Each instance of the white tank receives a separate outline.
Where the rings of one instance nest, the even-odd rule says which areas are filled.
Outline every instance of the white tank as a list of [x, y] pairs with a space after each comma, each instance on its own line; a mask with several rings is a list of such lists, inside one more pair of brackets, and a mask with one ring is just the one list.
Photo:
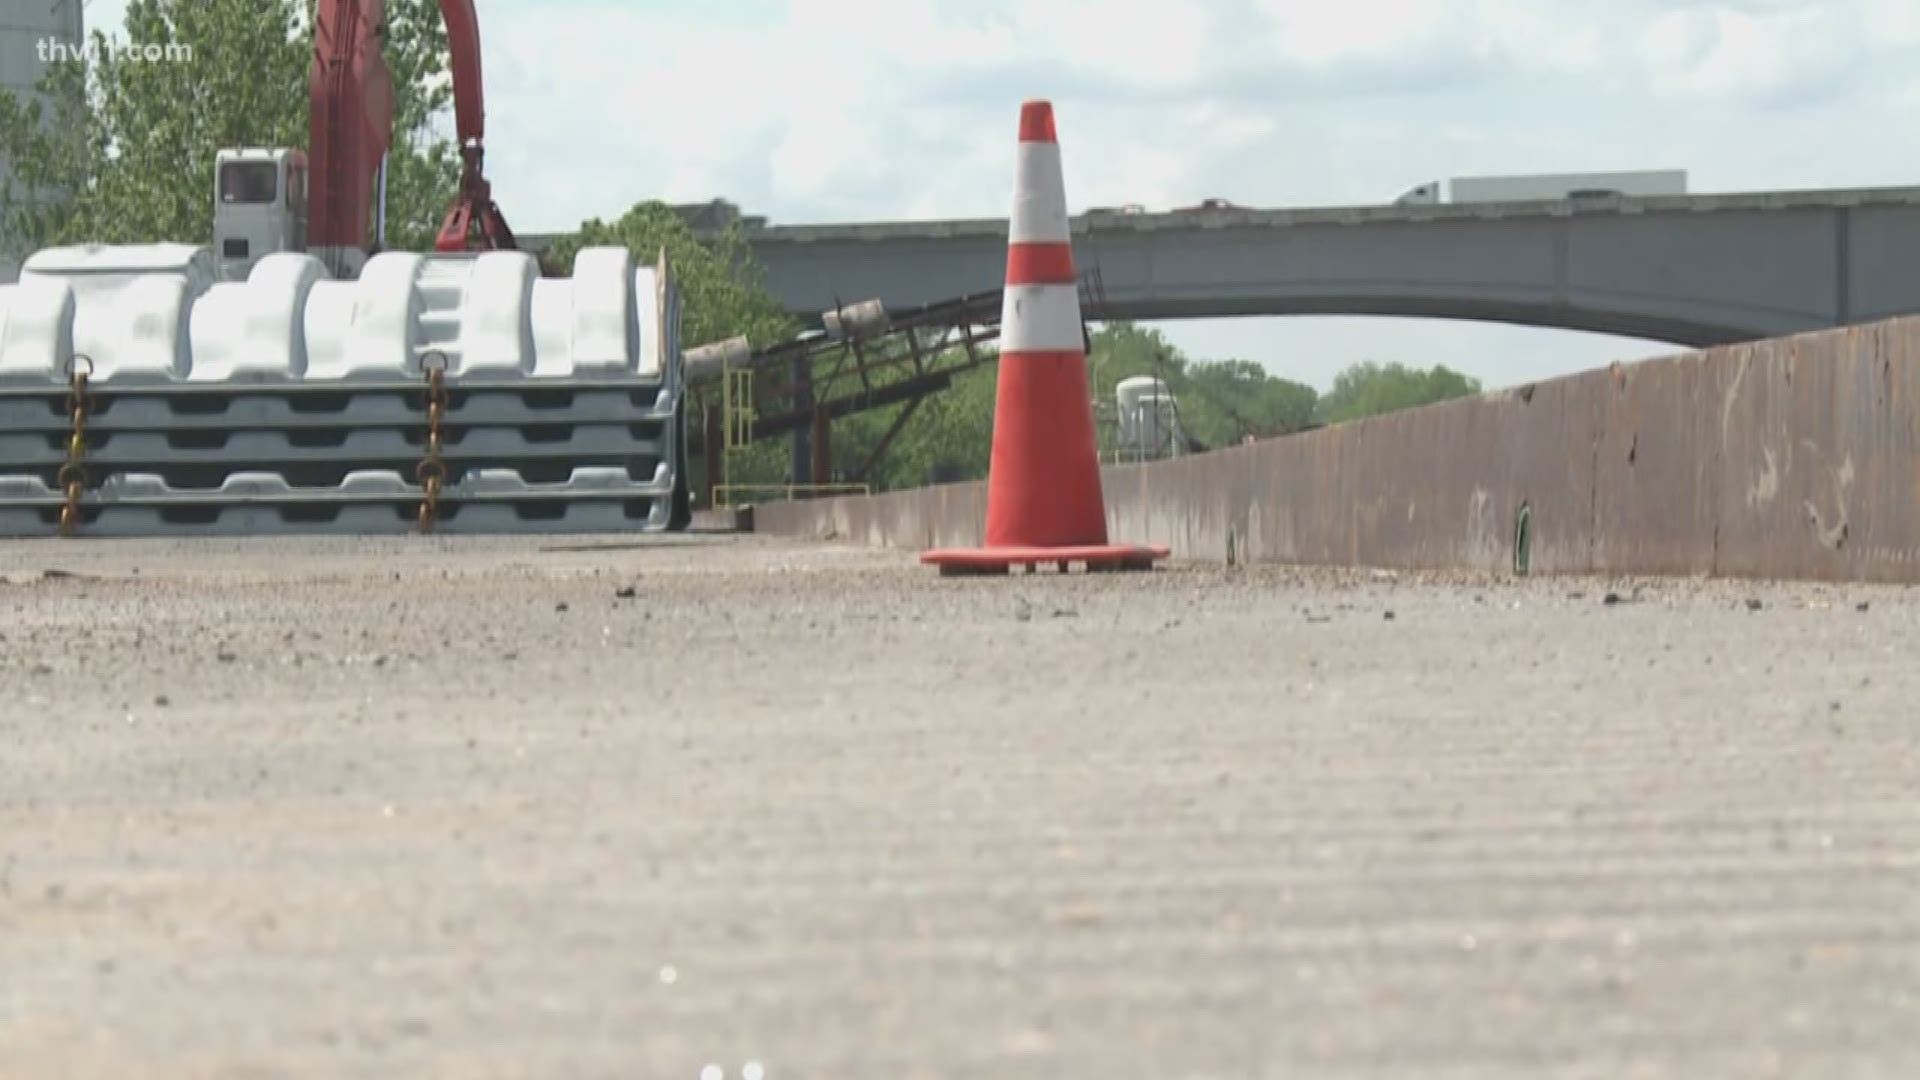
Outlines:
[[1178, 429], [1177, 411], [1172, 393], [1165, 380], [1142, 376], [1123, 380], [1116, 385], [1116, 397], [1119, 447], [1123, 454], [1134, 457], [1165, 457], [1177, 443], [1175, 436]]
[[1141, 376], [1122, 380], [1116, 386], [1117, 403], [1123, 414], [1138, 407], [1140, 397], [1149, 394], [1169, 394], [1170, 390], [1165, 381], [1154, 377]]

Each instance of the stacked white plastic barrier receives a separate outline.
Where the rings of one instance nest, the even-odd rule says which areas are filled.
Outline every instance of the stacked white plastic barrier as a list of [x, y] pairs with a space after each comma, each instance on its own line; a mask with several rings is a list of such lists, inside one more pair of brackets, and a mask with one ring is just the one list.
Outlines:
[[661, 530], [684, 523], [686, 489], [678, 298], [664, 267], [637, 267], [624, 248], [583, 249], [569, 278], [542, 279], [532, 256], [514, 251], [455, 257], [381, 253], [354, 280], [336, 281], [309, 255], [279, 254], [260, 260], [245, 282], [215, 283], [205, 249], [156, 244], [140, 248], [69, 248], [41, 252], [28, 260], [16, 285], [0, 286], [0, 535], [51, 535], [60, 526], [73, 430], [70, 371], [89, 368], [76, 533], [83, 536], [320, 532], [383, 533], [417, 529], [429, 429], [425, 367], [444, 364], [447, 408], [442, 427], [447, 480], [438, 501], [438, 532]]

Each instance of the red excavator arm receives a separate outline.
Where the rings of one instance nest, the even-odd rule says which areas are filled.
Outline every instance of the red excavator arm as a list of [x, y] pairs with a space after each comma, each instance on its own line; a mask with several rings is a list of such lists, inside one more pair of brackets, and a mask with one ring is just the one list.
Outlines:
[[[370, 244], [375, 177], [392, 139], [393, 97], [390, 74], [383, 57], [386, 21], [385, 0], [319, 0], [315, 12], [315, 52], [310, 81], [311, 97], [309, 227], [309, 248], [365, 250]], [[484, 105], [478, 25], [472, 0], [439, 0], [448, 38], [462, 170], [459, 192], [435, 243], [442, 252], [516, 247], [516, 241], [494, 201], [483, 172]]]
[[457, 129], [462, 165], [459, 193], [438, 234], [436, 249], [442, 252], [517, 248], [515, 237], [491, 196], [490, 185], [483, 175], [484, 103], [479, 32], [473, 0], [439, 0], [448, 35]]
[[321, 0], [316, 9], [314, 57], [310, 78], [309, 210], [308, 243], [309, 249], [364, 251], [369, 245], [374, 180], [391, 140], [393, 105], [391, 77], [383, 56], [385, 0]]

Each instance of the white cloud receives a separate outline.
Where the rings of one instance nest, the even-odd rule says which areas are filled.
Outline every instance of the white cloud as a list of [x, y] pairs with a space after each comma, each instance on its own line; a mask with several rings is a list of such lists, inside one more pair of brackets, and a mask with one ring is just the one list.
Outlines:
[[[1920, 1], [1911, 0], [1037, 0], [479, 0], [489, 107], [489, 167], [507, 215], [523, 233], [568, 227], [589, 216], [614, 216], [641, 199], [702, 200], [722, 195], [780, 222], [1000, 215], [1007, 204], [1018, 101], [1044, 95], [1057, 101], [1073, 205], [1187, 205], [1212, 196], [1271, 206], [1385, 201], [1421, 181], [1465, 174], [1686, 167], [1700, 190], [1898, 184], [1920, 180], [1920, 140], [1909, 138], [1920, 97]], [[1583, 363], [1605, 343], [1467, 326], [1375, 322], [1358, 338], [1352, 322], [1251, 320], [1177, 331], [1215, 350], [1264, 355], [1320, 383], [1363, 348], [1379, 360], [1422, 358], [1421, 340], [1451, 342], [1447, 362], [1473, 368], [1471, 340], [1485, 342], [1481, 373], [1501, 382], [1540, 371], [1539, 349], [1516, 349], [1514, 340], [1562, 342], [1549, 351]]]
[[[1903, 0], [1691, 3], [1619, 0], [1604, 5], [1546, 0], [1344, 0], [1229, 0], [1171, 5], [1152, 0], [803, 0], [765, 5], [763, 19], [722, 20], [688, 7], [618, 2], [559, 3], [502, 0], [483, 11], [503, 191], [538, 191], [539, 226], [557, 226], [652, 195], [691, 199], [723, 194], [784, 220], [999, 212], [1017, 101], [1038, 94], [1058, 100], [1079, 204], [1190, 202], [1214, 194], [1277, 204], [1381, 199], [1414, 182], [1446, 173], [1679, 164], [1709, 175], [1761, 159], [1740, 121], [1809, 100], [1836, 102], [1875, 84], [1896, 97], [1914, 86], [1906, 61], [1920, 35], [1920, 16]], [[1880, 171], [1889, 154], [1829, 155], [1834, 170]], [[1846, 132], [1868, 133], [1859, 109], [1823, 146], [1836, 151]]]
[[1829, 12], [1808, 5], [1761, 10], [1715, 9], [1670, 11], [1656, 18], [1642, 35], [1638, 55], [1657, 91], [1668, 96], [1782, 101], [1818, 92], [1845, 77], [1852, 64], [1871, 51], [1871, 43], [1863, 38], [1864, 26], [1844, 24]]
[[1250, 39], [1258, 42], [1273, 61], [1321, 73], [1359, 66], [1390, 66], [1422, 61], [1473, 43], [1477, 17], [1462, 12], [1461, 6], [1414, 0], [1346, 0], [1337, 4], [1314, 3], [1297, 0], [1261, 0], [1255, 6], [1266, 25], [1251, 27]]

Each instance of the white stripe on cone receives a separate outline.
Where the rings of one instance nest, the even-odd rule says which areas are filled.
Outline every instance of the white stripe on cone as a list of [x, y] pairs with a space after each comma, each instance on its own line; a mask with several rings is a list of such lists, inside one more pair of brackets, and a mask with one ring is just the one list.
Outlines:
[[1005, 291], [1003, 299], [1001, 353], [1043, 351], [1060, 351], [1083, 352], [1085, 343], [1079, 307], [1077, 286], [1069, 284], [1044, 284], [1008, 287]]
[[1070, 240], [1070, 234], [1059, 145], [1055, 143], [1020, 143], [1018, 147], [1017, 175], [1010, 231], [1010, 242], [1063, 242]]

